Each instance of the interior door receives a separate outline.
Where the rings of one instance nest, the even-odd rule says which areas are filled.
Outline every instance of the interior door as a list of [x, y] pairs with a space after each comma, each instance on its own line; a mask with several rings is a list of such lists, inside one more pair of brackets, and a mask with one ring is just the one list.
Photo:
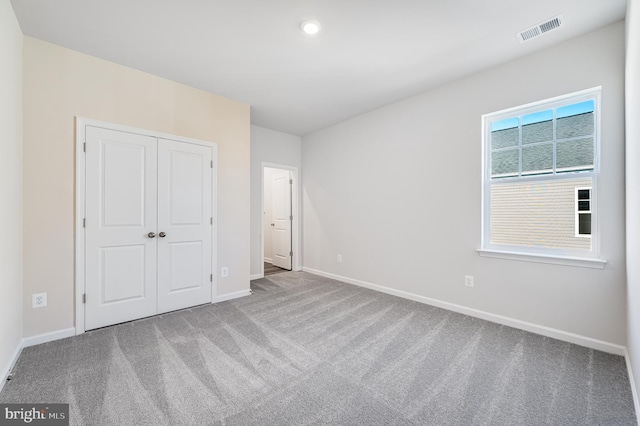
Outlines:
[[292, 191], [292, 183], [289, 170], [278, 170], [272, 176], [272, 219], [274, 224], [272, 238], [272, 253], [273, 265], [289, 270], [292, 269], [291, 241], [292, 219], [292, 205], [291, 201]]
[[212, 246], [212, 161], [213, 151], [211, 147], [159, 139], [158, 146], [158, 313], [165, 312], [205, 303], [211, 302]]
[[85, 311], [85, 328], [88, 330], [156, 314], [156, 253], [157, 190], [156, 186], [157, 164], [157, 138], [87, 126], [86, 131], [86, 166], [85, 281], [86, 300]]

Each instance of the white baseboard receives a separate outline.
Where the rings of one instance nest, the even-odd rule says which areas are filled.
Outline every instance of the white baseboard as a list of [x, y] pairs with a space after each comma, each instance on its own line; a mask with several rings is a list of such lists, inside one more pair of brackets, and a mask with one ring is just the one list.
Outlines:
[[217, 296], [215, 297], [213, 302], [216, 303], [230, 300], [235, 299], [242, 297], [251, 295], [252, 294], [250, 289], [246, 289], [248, 290], [244, 290], [240, 291]]
[[23, 348], [53, 341], [76, 335], [75, 328], [69, 328], [67, 329], [59, 330], [21, 339], [18, 344], [11, 357], [8, 364], [0, 374], [0, 392], [5, 385], [7, 377], [8, 377], [15, 365], [21, 353]]
[[75, 336], [76, 332], [75, 328], [66, 328], [68, 329], [59, 330], [41, 334], [25, 338], [22, 339], [22, 348], [27, 347], [49, 342], [69, 337]]
[[264, 257], [264, 262], [269, 263], [273, 263], [273, 260], [270, 258]]
[[250, 276], [250, 280], [254, 280], [264, 278], [264, 274], [260, 273], [261, 274], [255, 274]]
[[492, 322], [505, 325], [549, 337], [609, 353], [624, 356], [626, 350], [625, 346], [620, 345], [557, 329], [479, 310], [461, 305], [435, 299], [400, 290], [342, 276], [306, 267], [303, 267], [303, 271], [374, 290], [434, 306], [482, 319]]
[[629, 378], [635, 409], [638, 425], [640, 426], [640, 401], [637, 390], [632, 368], [630, 356], [626, 347], [625, 350], [625, 354], [626, 364], [628, 372]]
[[7, 365], [0, 374], [0, 390], [1, 392], [7, 381], [7, 378], [11, 372], [15, 365], [21, 353], [23, 347], [22, 344], [22, 340], [18, 342], [18, 343]]

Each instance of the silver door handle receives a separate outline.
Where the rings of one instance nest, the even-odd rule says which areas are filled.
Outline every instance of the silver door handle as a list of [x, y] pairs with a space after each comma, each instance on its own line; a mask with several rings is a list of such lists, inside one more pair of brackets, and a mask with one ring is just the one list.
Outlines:
[[273, 223], [269, 224], [272, 226], [275, 226], [275, 224]]
[[153, 232], [149, 232], [148, 235], [149, 238], [153, 238], [157, 235]]
[[166, 233], [164, 232], [160, 232], [158, 236], [161, 238], [164, 238], [166, 235]]

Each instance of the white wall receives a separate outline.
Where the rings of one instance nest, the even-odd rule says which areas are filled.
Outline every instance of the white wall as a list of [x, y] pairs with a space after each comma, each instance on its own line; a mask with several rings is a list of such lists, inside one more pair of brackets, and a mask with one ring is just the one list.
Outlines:
[[[624, 129], [623, 67], [624, 63], [624, 24], [620, 22], [514, 61], [371, 112], [303, 137], [304, 267], [309, 268], [536, 324], [621, 345], [625, 344]], [[481, 237], [481, 114], [602, 85], [602, 146], [599, 203], [602, 256], [609, 262], [604, 270], [484, 258], [477, 255]], [[475, 275], [475, 288], [465, 288], [464, 274]], [[336, 254], [343, 254], [343, 263], [336, 263]]]
[[[626, 175], [627, 275], [627, 308], [628, 312], [627, 325], [628, 330], [627, 343], [634, 379], [636, 386], [640, 384], [640, 123], [639, 119], [640, 115], [640, 0], [629, 0], [627, 16], [626, 77]], [[636, 412], [640, 416], [640, 406], [638, 406], [638, 397], [636, 393]]]
[[[251, 126], [251, 277], [258, 277], [262, 272], [263, 260], [262, 255], [263, 211], [261, 201], [262, 188], [261, 184], [262, 176], [262, 163], [268, 163], [286, 166], [301, 168], [301, 137], [256, 126]], [[300, 185], [298, 181], [298, 197], [300, 198]]]
[[[75, 156], [74, 117], [78, 116], [208, 141], [216, 142], [218, 149], [218, 209], [216, 218], [218, 229], [218, 267], [229, 267], [229, 276], [224, 278], [217, 274], [217, 296], [249, 291], [250, 218], [249, 213], [250, 189], [250, 106], [242, 103], [29, 37], [24, 37], [24, 293], [25, 297], [24, 328], [25, 337], [74, 327], [74, 258]], [[48, 307], [39, 309], [30, 309], [31, 293], [48, 292]]]
[[0, 0], [0, 225], [1, 232], [0, 243], [0, 390], [4, 384], [4, 380], [23, 335], [22, 287], [23, 283], [22, 265], [23, 261], [22, 250], [23, 243], [22, 230], [22, 171], [22, 49], [23, 37], [9, 0]]

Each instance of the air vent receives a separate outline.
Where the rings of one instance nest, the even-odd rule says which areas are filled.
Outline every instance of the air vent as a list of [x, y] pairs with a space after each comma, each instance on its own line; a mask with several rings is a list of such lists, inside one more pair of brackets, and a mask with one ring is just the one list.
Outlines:
[[546, 33], [559, 28], [563, 26], [564, 22], [562, 15], [561, 15], [549, 20], [544, 22], [522, 31], [516, 34], [516, 36], [521, 43], [528, 41], [532, 39], [540, 36]]

